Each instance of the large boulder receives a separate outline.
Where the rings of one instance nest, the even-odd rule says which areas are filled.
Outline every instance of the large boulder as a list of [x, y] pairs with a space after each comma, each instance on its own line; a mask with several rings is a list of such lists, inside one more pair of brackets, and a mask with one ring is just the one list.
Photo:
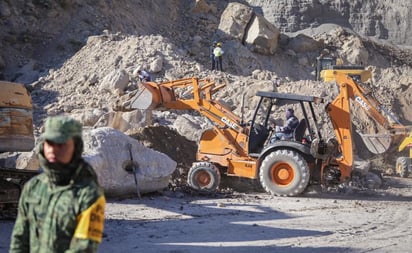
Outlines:
[[151, 192], [161, 190], [167, 188], [171, 175], [176, 169], [176, 162], [165, 154], [159, 152], [146, 147], [137, 140], [130, 137], [112, 128], [106, 127], [85, 131], [84, 138], [85, 147], [84, 158], [92, 165], [96, 172], [100, 183], [109, 197], [130, 195], [136, 193], [136, 188], [135, 179], [133, 173], [133, 165], [136, 169], [136, 174], [138, 187], [141, 193]]
[[275, 53], [278, 47], [278, 43], [280, 35], [279, 29], [269, 22], [262, 16], [258, 15], [254, 15], [251, 21], [247, 31], [245, 40], [246, 44], [250, 46], [253, 51], [261, 54], [270, 55]]
[[102, 89], [110, 91], [110, 92], [117, 91], [118, 94], [124, 94], [124, 90], [125, 90], [129, 82], [129, 76], [125, 70], [121, 69], [122, 70], [114, 70], [108, 74], [104, 77], [100, 86]]
[[235, 39], [247, 45], [252, 51], [263, 54], [269, 55], [274, 53], [277, 48], [280, 35], [279, 29], [269, 22], [262, 16], [255, 13], [251, 7], [238, 3], [229, 3], [227, 7], [222, 14], [219, 26], [219, 35], [222, 40], [226, 40]]
[[364, 46], [362, 42], [358, 37], [354, 36], [349, 36], [342, 46], [342, 50], [341, 57], [346, 58], [350, 64], [359, 65], [368, 65], [368, 60], [369, 56], [368, 49]]
[[242, 4], [238, 3], [229, 3], [225, 10], [222, 13], [218, 29], [224, 34], [220, 34], [223, 40], [226, 37], [231, 38], [235, 38], [240, 41], [243, 41], [245, 37], [246, 28], [254, 14], [252, 8]]

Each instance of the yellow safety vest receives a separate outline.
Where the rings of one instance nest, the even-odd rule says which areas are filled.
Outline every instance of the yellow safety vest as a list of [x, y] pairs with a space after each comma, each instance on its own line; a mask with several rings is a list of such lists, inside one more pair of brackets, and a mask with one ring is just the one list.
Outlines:
[[214, 52], [213, 52], [215, 57], [219, 57], [222, 56], [223, 52], [223, 51], [220, 47], [216, 47], [214, 50]]

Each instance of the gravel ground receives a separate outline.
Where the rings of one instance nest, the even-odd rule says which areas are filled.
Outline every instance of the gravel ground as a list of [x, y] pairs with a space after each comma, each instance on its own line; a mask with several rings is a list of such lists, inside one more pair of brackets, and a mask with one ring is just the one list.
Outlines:
[[[383, 188], [376, 190], [361, 190], [342, 192], [324, 192], [310, 189], [300, 197], [276, 197], [263, 193], [235, 193], [207, 195], [191, 194], [183, 192], [167, 192], [145, 195], [141, 199], [131, 198], [120, 200], [109, 199], [106, 212], [105, 236], [99, 252], [189, 253], [194, 252], [214, 253], [235, 252], [394, 252], [410, 252], [412, 233], [410, 229], [412, 222], [411, 208], [412, 190], [412, 178], [385, 177]], [[0, 221], [0, 252], [7, 252], [13, 221]]]

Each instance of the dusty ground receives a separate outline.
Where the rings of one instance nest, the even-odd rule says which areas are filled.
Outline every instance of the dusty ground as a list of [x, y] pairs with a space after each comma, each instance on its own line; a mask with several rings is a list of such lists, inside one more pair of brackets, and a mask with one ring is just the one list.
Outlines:
[[[173, 192], [169, 191], [143, 196], [141, 200], [134, 198], [120, 200], [108, 199], [106, 214], [105, 235], [99, 252], [113, 252], [178, 253], [201, 252], [209, 253], [216, 252], [337, 252], [410, 252], [412, 233], [410, 229], [412, 222], [411, 208], [412, 192], [412, 178], [385, 177], [383, 188], [376, 190], [357, 190], [336, 193], [324, 192], [311, 188], [303, 196], [291, 198], [272, 197], [264, 193], [241, 193], [237, 192], [208, 195], [192, 195], [184, 191]], [[0, 252], [7, 252], [13, 221], [0, 221]]]

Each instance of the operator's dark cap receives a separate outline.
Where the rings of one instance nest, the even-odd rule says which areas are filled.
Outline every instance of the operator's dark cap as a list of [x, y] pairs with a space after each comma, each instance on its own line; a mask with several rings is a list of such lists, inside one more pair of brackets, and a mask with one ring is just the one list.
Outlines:
[[61, 116], [56, 116], [54, 117], [50, 117], [46, 119], [45, 126], [45, 130], [42, 136], [43, 139], [48, 140], [52, 142], [61, 144], [67, 142], [70, 138], [77, 137], [82, 137], [82, 124], [75, 120], [67, 117]]

